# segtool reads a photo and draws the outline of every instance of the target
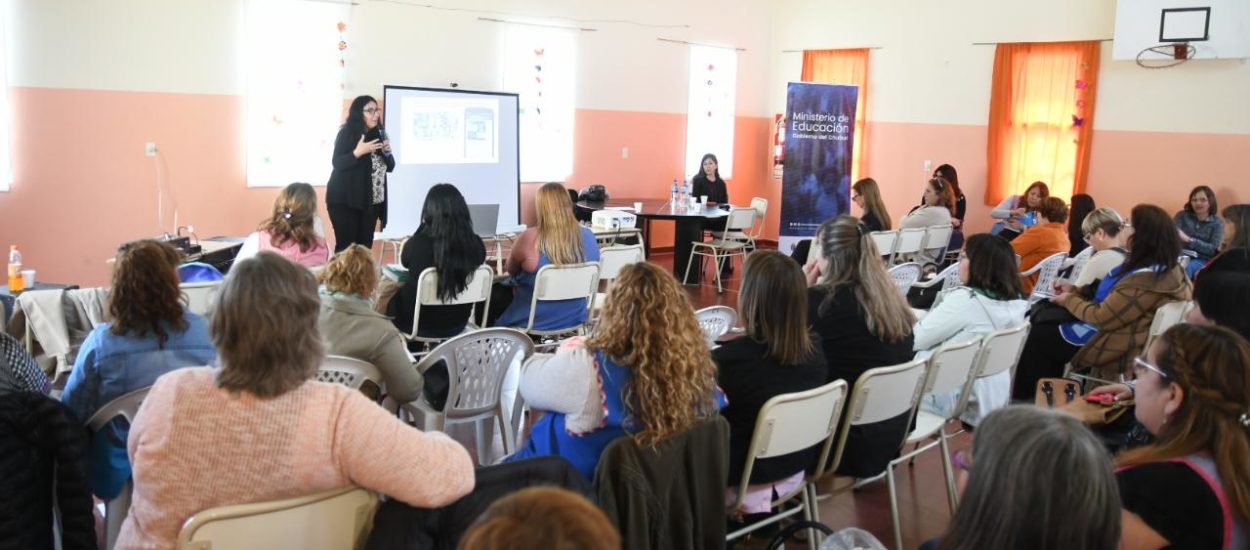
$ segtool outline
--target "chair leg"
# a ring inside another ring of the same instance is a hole
[[[723,289],[721,279],[721,272],[723,265],[724,257],[719,255],[719,252],[715,259],[715,278],[717,285],[718,294],[723,293]]]
[[[514,446],[515,438],[512,428],[511,422],[506,419],[503,413],[502,403],[497,406],[497,412],[495,418],[498,422],[500,431],[502,437],[505,456],[512,454],[515,450]]]
[[[803,508],[803,516],[806,521],[816,521],[816,517],[813,515],[812,500],[809,495],[808,488],[805,486],[801,494],[801,504]],[[818,547],[820,543],[817,530],[809,527],[807,534],[809,543],[809,547]]]
[[[894,467],[891,465],[887,467],[887,480],[890,497],[890,501],[893,532],[895,540],[895,547],[899,550],[903,549],[901,530],[901,524],[899,515],[896,483],[894,475]]]
[[[940,445],[945,478],[947,489],[948,502],[952,516],[954,515],[957,504],[957,497],[953,469],[951,462],[950,451],[947,438],[943,430],[937,435],[940,439]]]
[[[698,254],[693,252],[688,259],[687,266],[681,282],[684,285],[688,284],[688,278],[690,271],[690,269],[696,256],[700,254]]]
[[[492,454],[494,437],[494,418],[480,419],[474,421],[474,427],[479,465],[484,466],[489,465]]]
[[[131,501],[133,487],[131,482],[127,482],[118,496],[114,499],[106,503],[106,514],[105,549],[110,550],[115,546],[122,524],[126,518]]]

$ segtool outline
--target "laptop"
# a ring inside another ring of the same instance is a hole
[[[499,204],[468,204],[468,208],[471,219],[474,232],[481,237],[493,237],[497,235],[497,231],[499,208]]]

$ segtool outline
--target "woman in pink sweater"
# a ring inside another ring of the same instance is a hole
[[[384,493],[414,506],[432,508],[449,504],[469,492],[474,484],[473,464],[465,448],[441,433],[424,433],[406,425],[356,391],[340,386],[312,381],[324,353],[318,329],[319,299],[312,273],[275,254],[264,252],[233,267],[220,291],[211,329],[221,368],[185,368],[158,378],[131,428],[128,449],[133,471],[134,490],[132,503],[116,548],[173,548],[181,525],[193,514],[217,506],[286,498],[353,484]]]

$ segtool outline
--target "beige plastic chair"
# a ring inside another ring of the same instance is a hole
[[[911,261],[911,257],[921,251],[925,240],[925,236],[927,232],[927,228],[910,228],[899,230],[892,257],[890,263],[893,264],[902,261]]]
[[[188,311],[207,317],[215,301],[216,295],[223,281],[213,281],[209,282],[184,283],[179,286],[186,300],[186,307]]]
[[[129,392],[107,403],[99,409],[87,420],[86,425],[93,436],[105,429],[114,419],[123,418],[129,423],[133,424],[140,406],[150,391],[149,387]],[[133,485],[131,480],[127,480],[118,496],[106,504],[105,517],[106,524],[105,537],[105,549],[113,549],[120,531],[120,527],[128,514],[131,501]]]
[[[600,268],[599,280],[606,283],[605,292],[597,292],[593,304],[593,308],[595,312],[600,310],[606,297],[606,291],[625,266],[645,261],[645,254],[641,244],[612,246],[600,249],[600,258],[599,262]]]
[[[1054,296],[1052,289],[1059,272],[1067,258],[1067,253],[1060,252],[1049,256],[1028,270],[1021,273],[1022,278],[1038,273],[1038,278],[1032,293],[1029,298],[1030,304]]]
[[[747,243],[748,250],[754,250],[756,247],[756,241],[762,233],[769,201],[762,197],[754,197],[748,207],[756,211],[756,215],[752,224],[748,229],[741,231],[726,231],[722,232],[716,231],[711,232],[713,237],[728,240],[738,240]]]
[[[482,264],[473,272],[467,285],[460,293],[448,300],[441,300],[438,295],[438,275],[436,269],[432,267],[424,269],[418,276],[417,287],[418,291],[414,309],[411,333],[406,336],[410,342],[436,343],[446,340],[446,338],[433,338],[418,336],[418,328],[422,306],[446,306],[451,305],[482,304],[483,318],[489,310],[489,304],[494,275],[490,267]],[[465,332],[477,329],[471,310]]]
[[[896,230],[889,230],[885,231],[876,231],[869,234],[879,253],[884,259],[888,261],[892,260],[898,240],[899,232]]]
[[[736,489],[735,504],[729,507],[730,517],[742,517],[741,504],[745,499],[755,461],[785,455],[820,445],[820,452],[813,473],[828,460],[837,431],[837,427],[847,395],[847,383],[843,380],[839,380],[811,390],[774,396],[761,407],[749,446],[740,482]],[[778,512],[770,517],[727,534],[726,540],[731,541],[790,516],[802,513],[805,520],[815,520],[808,485],[814,481],[815,474],[807,474],[803,482],[792,491],[773,500],[771,507]],[[787,509],[785,505],[797,497],[801,502]]]
[[[933,254],[925,254],[940,261],[945,258],[953,232],[953,226],[947,225],[930,226],[926,228],[925,236],[921,246],[921,250],[926,252],[933,251]]]
[[[941,297],[951,290],[965,285],[959,278],[958,262],[948,266],[934,277],[926,281],[918,282],[913,284],[911,288],[926,289],[940,285],[938,297],[933,304],[937,304]]]
[[[503,437],[505,454],[511,454],[515,449],[510,418],[505,417],[501,401],[502,386],[507,372],[514,361],[524,361],[534,354],[534,344],[530,337],[516,329],[506,328],[488,328],[455,337],[441,344],[424,357],[415,368],[422,373],[439,361],[445,361],[448,373],[449,390],[443,411],[436,411],[424,398],[402,405],[402,410],[409,415],[416,426],[427,431],[442,431],[448,423],[474,422],[479,465],[487,465],[490,461],[490,453],[493,436],[494,423],[498,422]]]
[[[946,424],[962,412],[962,407],[955,407],[948,416],[941,416],[922,409],[917,410],[912,430],[902,445],[917,445],[913,450],[891,461],[886,471],[890,496],[893,528],[897,547],[901,548],[902,537],[894,475],[894,468],[931,449],[937,444],[941,449],[944,478],[947,482],[948,502],[952,515],[955,508],[954,475],[950,460],[950,452],[944,432]],[[965,401],[977,377],[975,368],[982,342],[979,337],[965,342],[943,345],[929,358],[922,395],[931,393],[944,394],[961,389],[961,403]],[[937,439],[927,443],[920,445],[931,439]]]
[[[910,418],[919,403],[924,382],[927,363],[922,359],[914,359],[902,364],[871,369],[862,374],[851,391],[846,417],[841,424],[835,452],[831,461],[821,464],[814,480],[834,475],[842,457],[851,428],[889,420],[905,414]],[[813,517],[819,517],[818,498],[831,496],[851,489],[854,483],[849,483],[826,495],[818,495],[815,481],[808,488]],[[906,435],[897,442],[900,449]]]
[[[1193,308],[1193,301],[1172,301],[1164,304],[1157,309],[1152,320],[1147,341],[1142,350],[1142,354],[1146,352],[1156,337],[1183,320],[1185,315]]]
[[[178,537],[177,548],[181,550],[264,550],[280,548],[298,548],[304,550],[335,550],[363,548],[378,502],[377,495],[360,487],[349,486],[315,494],[280,500],[216,507],[196,513],[184,523]]]
[[[346,356],[328,355],[323,360],[315,376],[316,381],[343,385],[361,392],[372,400],[376,402],[381,401],[383,380],[380,370],[372,364],[362,360]]]
[[[1031,324],[1027,322],[1015,327],[994,331],[984,336],[975,367],[977,379],[994,376],[1005,371],[1010,371],[1010,379],[1014,382],[1016,368],[1031,328]],[[966,409],[970,394],[961,395],[960,401],[956,408],[961,414]],[[982,409],[981,414],[987,414],[991,411]]]
[[[683,284],[688,281],[691,268],[695,262],[697,257],[701,258],[705,257],[713,259],[718,293],[723,293],[723,287],[720,275],[721,270],[725,261],[732,261],[735,256],[745,258],[748,246],[747,241],[728,238],[721,238],[708,241],[702,241],[694,242],[684,275],[682,279]],[[748,208],[733,208],[727,217],[725,234],[742,233],[752,226],[757,215],[756,209]]]
[[[733,308],[726,306],[710,306],[696,311],[695,314],[701,328],[710,346],[714,345],[718,339],[732,329],[737,320],[737,313]]]
[[[523,332],[536,336],[552,336],[580,332],[587,324],[583,323],[553,330],[540,330],[533,327],[539,302],[546,301],[581,299],[586,300],[588,315],[593,309],[598,287],[600,268],[598,263],[588,262],[575,264],[559,265],[550,264],[540,268],[536,275],[534,291],[527,322]]]
[[[915,262],[909,262],[890,267],[888,272],[901,294],[906,297],[911,287],[920,279],[922,272],[922,268],[920,264]]]

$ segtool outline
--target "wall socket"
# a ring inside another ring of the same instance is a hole
[[[623,147],[621,151],[622,160],[623,159],[628,159],[629,157],[629,150],[627,147]]]
[[[144,149],[145,156],[151,157],[155,156],[157,152],[157,148],[155,142],[146,142]]]
[[[932,160],[925,160],[923,163],[923,172],[926,174],[932,174]]]

